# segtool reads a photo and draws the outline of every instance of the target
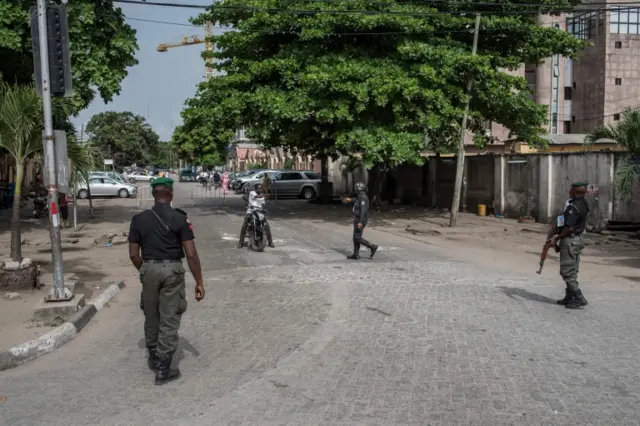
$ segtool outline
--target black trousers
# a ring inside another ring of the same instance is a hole
[[[361,224],[363,225],[361,229],[358,229],[358,221],[356,220],[353,227],[353,234],[354,254],[358,255],[362,244],[370,250],[373,246],[373,244],[363,238],[363,233],[365,226],[366,228],[366,223]]]
[[[243,223],[240,234],[239,244],[244,244],[248,222],[250,218],[252,213],[248,213],[250,214],[246,214]],[[268,244],[273,244],[272,236],[269,224],[265,217],[264,226],[264,232],[266,233]]]

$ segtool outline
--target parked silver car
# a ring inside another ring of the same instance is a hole
[[[255,169],[257,170],[252,170],[244,172],[241,176],[237,176],[231,184],[231,188],[236,191],[240,192],[243,190],[244,184],[247,181],[253,179],[253,177],[263,171],[265,169]]]
[[[283,170],[277,170],[266,170],[255,174],[242,180],[242,186],[238,191],[245,192],[252,190],[255,184],[262,183],[265,175],[266,174],[271,181],[275,175],[279,174]]]
[[[92,171],[94,172],[90,172],[90,178],[97,177],[103,177],[108,178],[120,183],[128,183],[121,174],[116,172],[110,171]]]
[[[89,178],[89,187],[92,197],[115,197],[126,198],[137,195],[138,187],[132,184],[118,182],[112,179],[105,177],[99,177],[95,176]],[[89,193],[86,183],[83,182],[79,187],[77,195],[79,199],[86,199],[89,197]]]
[[[272,197],[279,198],[300,197],[310,201],[318,195],[318,187],[321,180],[319,173],[311,171],[298,171],[288,170],[273,174],[270,191]]]

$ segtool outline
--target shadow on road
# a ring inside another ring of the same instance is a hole
[[[173,358],[172,363],[172,367],[178,367],[180,363],[185,357],[185,351],[190,353],[193,356],[197,358],[201,354],[198,349],[193,346],[186,338],[180,336],[178,346],[176,353]],[[141,350],[146,348],[146,343],[144,338],[141,338],[138,342],[138,346]],[[143,333],[142,328],[139,332]]]
[[[517,299],[516,297],[527,299],[532,301],[550,304],[556,305],[556,300],[550,298],[539,294],[530,292],[524,289],[511,287],[499,286],[498,288],[508,297],[513,299]]]

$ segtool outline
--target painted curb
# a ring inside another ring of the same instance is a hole
[[[121,280],[110,286],[96,298],[91,300],[65,323],[34,340],[26,342],[22,344],[0,352],[0,371],[13,368],[46,354],[60,347],[73,338],[84,328],[95,315],[100,310],[125,287],[125,282]]]

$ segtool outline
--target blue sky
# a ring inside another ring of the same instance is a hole
[[[170,140],[173,128],[181,123],[180,112],[186,99],[194,95],[198,83],[204,80],[204,62],[200,55],[205,45],[183,46],[171,49],[164,53],[156,52],[157,44],[179,42],[184,36],[197,35],[204,38],[204,28],[144,22],[128,19],[127,23],[136,29],[139,48],[137,53],[138,65],[129,69],[129,75],[122,83],[121,94],[111,102],[105,105],[101,99],[97,99],[73,121],[79,130],[95,114],[106,111],[129,111],[144,116],[159,135],[162,140]],[[127,18],[133,18],[188,24],[188,19],[198,14],[201,10],[125,4],[119,4]],[[188,0],[189,4],[211,5],[213,0]],[[214,29],[214,33],[221,31]]]

